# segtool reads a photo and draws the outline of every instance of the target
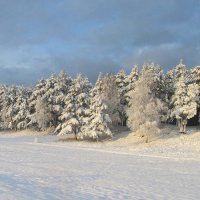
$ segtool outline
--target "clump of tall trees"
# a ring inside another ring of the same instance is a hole
[[[142,67],[134,66],[129,74],[126,74],[124,70],[120,70],[117,74],[100,74],[95,84],[93,86],[86,77],[80,74],[73,78],[63,72],[53,75],[49,79],[40,80],[33,88],[0,85],[0,126],[1,130],[9,129],[10,130],[19,130],[29,128],[34,128],[38,130],[44,130],[54,127],[54,134],[62,135],[67,134],[73,134],[76,139],[87,139],[89,138],[97,140],[101,138],[112,137],[112,129],[117,126],[127,126],[141,135],[146,137],[147,142],[152,135],[159,134],[160,123],[176,123],[182,133],[186,133],[186,126],[188,122],[195,118],[195,124],[200,123],[200,66],[189,69],[181,62],[174,68],[165,73],[159,65],[152,64],[144,64]]]

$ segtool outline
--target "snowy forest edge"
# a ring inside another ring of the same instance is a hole
[[[139,135],[146,138],[147,143],[150,138],[160,134],[160,130],[161,124],[176,124],[179,128],[179,132],[186,133],[186,127],[188,123],[194,125],[199,125],[200,121],[200,66],[193,67],[192,69],[187,69],[185,65],[181,61],[175,68],[164,73],[161,67],[152,63],[143,65],[139,71],[138,66],[134,66],[130,74],[126,74],[124,70],[120,70],[117,74],[99,74],[96,84],[92,85],[87,78],[79,74],[73,79],[64,72],[54,75],[47,79],[39,81],[33,88],[25,87],[0,85],[0,126],[1,130],[23,130],[29,128],[41,131],[51,128],[53,134],[60,135],[73,134],[76,140],[81,139],[91,139],[98,140],[113,137],[113,129],[118,126],[126,126]]]

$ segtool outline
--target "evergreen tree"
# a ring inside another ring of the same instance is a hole
[[[3,99],[1,107],[1,119],[3,123],[3,128],[6,129],[16,130],[16,124],[14,120],[14,117],[17,111],[15,106],[14,105],[16,101],[17,97],[17,87],[13,86],[7,86],[9,87],[4,87],[3,98]]]
[[[36,104],[38,99],[43,97],[46,91],[46,83],[47,81],[43,79],[39,81],[34,88],[32,93],[28,101],[29,107],[29,113],[27,117],[28,118],[28,122],[27,127],[36,128],[38,128],[38,126],[36,118]]]
[[[172,95],[173,95],[175,90],[174,85],[175,83],[174,70],[169,70],[165,75],[164,79],[165,89],[165,95],[166,93],[165,99],[166,99],[165,101],[169,102],[171,99]]]
[[[172,98],[173,107],[172,112],[172,116],[174,116],[177,120],[180,131],[181,132],[185,133],[186,131],[187,120],[193,117],[197,114],[198,91],[198,85],[195,83],[187,84],[187,75],[188,73],[186,67],[180,62],[181,63],[177,65],[175,70],[176,74],[175,92]]]
[[[173,121],[173,118],[171,118],[171,112],[173,105],[171,102],[172,102],[172,96],[174,95],[175,87],[175,78],[174,69],[168,71],[167,72],[164,77],[164,83],[165,87],[164,88],[165,98],[163,100],[165,103],[168,109],[167,111],[166,118],[164,119],[167,119],[162,121],[166,122],[169,121]]]
[[[192,75],[192,81],[193,81],[199,85],[200,88],[200,66],[198,66],[194,67],[191,71]]]
[[[59,117],[60,117],[64,107],[65,103],[64,104],[64,99],[68,92],[71,85],[72,79],[66,73],[62,71],[60,74],[52,76],[51,78],[47,80],[48,82],[47,87],[47,91],[44,96],[48,101],[47,103],[52,116],[51,122],[51,126],[52,126],[56,127],[60,121],[59,122]]]
[[[59,135],[70,134],[74,134],[76,140],[77,138],[78,140],[78,134],[80,134],[81,128],[85,123],[84,119],[86,116],[86,112],[88,108],[89,104],[89,93],[91,86],[87,78],[82,77],[82,75],[79,75],[73,80],[72,85],[65,99],[65,107],[60,118],[62,122],[57,127],[55,131],[55,133],[59,132]]]
[[[127,85],[128,83],[127,88],[126,99],[129,105],[130,97],[131,99],[131,94],[132,92],[135,88],[136,81],[137,81],[139,77],[139,73],[138,68],[137,66],[134,66],[131,71],[131,72],[127,77]]]
[[[116,75],[116,81],[115,79],[118,89],[118,90],[120,97],[120,104],[118,108],[119,118],[120,116],[121,122],[120,124],[123,126],[127,125],[126,124],[127,117],[126,112],[126,107],[128,104],[126,97],[127,91],[127,87],[128,83],[127,82],[127,78],[126,74],[124,70],[120,70]]]
[[[5,107],[4,109],[5,103],[5,99],[7,87],[5,85],[1,85],[0,88],[0,129],[5,129],[6,127],[5,128],[4,117],[4,113]]]
[[[65,97],[68,93],[69,89],[71,85],[72,80],[66,73],[62,72],[61,73],[57,75],[53,75],[49,78],[45,80],[41,80],[38,84],[36,84],[35,88],[29,100],[29,109],[30,113],[29,117],[29,121],[28,125],[31,126],[37,126],[36,119],[35,120],[36,106],[36,102],[38,97],[40,97],[45,100],[49,111],[50,111],[51,115],[50,123],[48,123],[49,126],[53,126],[56,127],[60,123],[59,118],[60,117],[62,112],[65,105],[64,100]]]
[[[197,66],[193,68],[191,72],[192,76],[192,83],[196,83],[198,86],[198,92],[199,90],[198,94],[199,92],[198,97],[199,101],[198,102],[198,112],[197,112],[199,120],[198,118],[199,125],[200,123],[200,66]]]
[[[29,115],[28,108],[29,108],[28,103],[28,98],[29,98],[31,93],[31,89],[30,88],[26,88],[22,87],[17,89],[19,90],[18,91],[15,103],[14,102],[15,111],[13,119],[13,121],[15,124],[15,129],[23,129],[27,128],[27,125],[28,121],[27,116]]]
[[[97,81],[93,89],[91,90],[90,95],[90,106],[88,114],[87,122],[83,128],[83,130],[80,136],[82,137],[80,138],[92,138],[97,140],[97,142],[99,138],[110,137],[112,137],[112,133],[109,128],[109,124],[111,123],[111,120],[109,116],[106,112],[107,108],[107,104],[103,103],[101,96],[101,77],[99,76]]]

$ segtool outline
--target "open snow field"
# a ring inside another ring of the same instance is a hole
[[[38,140],[33,136],[19,136],[5,134],[7,135],[0,135],[0,200],[35,200],[98,199],[114,199],[112,200],[127,199],[139,200],[148,199],[158,200],[165,199],[167,200],[172,199],[181,200],[200,199],[200,159],[197,155],[199,148],[195,156],[181,156],[185,154],[178,152],[182,144],[175,147],[173,157],[162,153],[167,148],[153,147],[149,146],[150,151],[147,150],[147,146],[135,149],[125,148],[121,148],[120,146],[87,144],[89,148],[84,144],[72,142],[54,142],[57,138],[53,136],[38,136]],[[194,151],[191,155],[195,155]]]

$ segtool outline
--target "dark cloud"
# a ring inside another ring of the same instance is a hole
[[[199,26],[200,16],[200,2],[195,0],[127,0],[61,0],[36,0],[32,1],[22,0],[0,0],[0,82],[5,83],[30,84],[41,78],[64,69],[72,76],[79,72],[88,76],[93,82],[99,72],[115,72],[123,67],[129,71],[134,64],[142,64],[145,62],[153,62],[158,63],[166,69],[170,68],[177,64],[181,58],[190,67],[199,64],[200,50],[200,30]]]

